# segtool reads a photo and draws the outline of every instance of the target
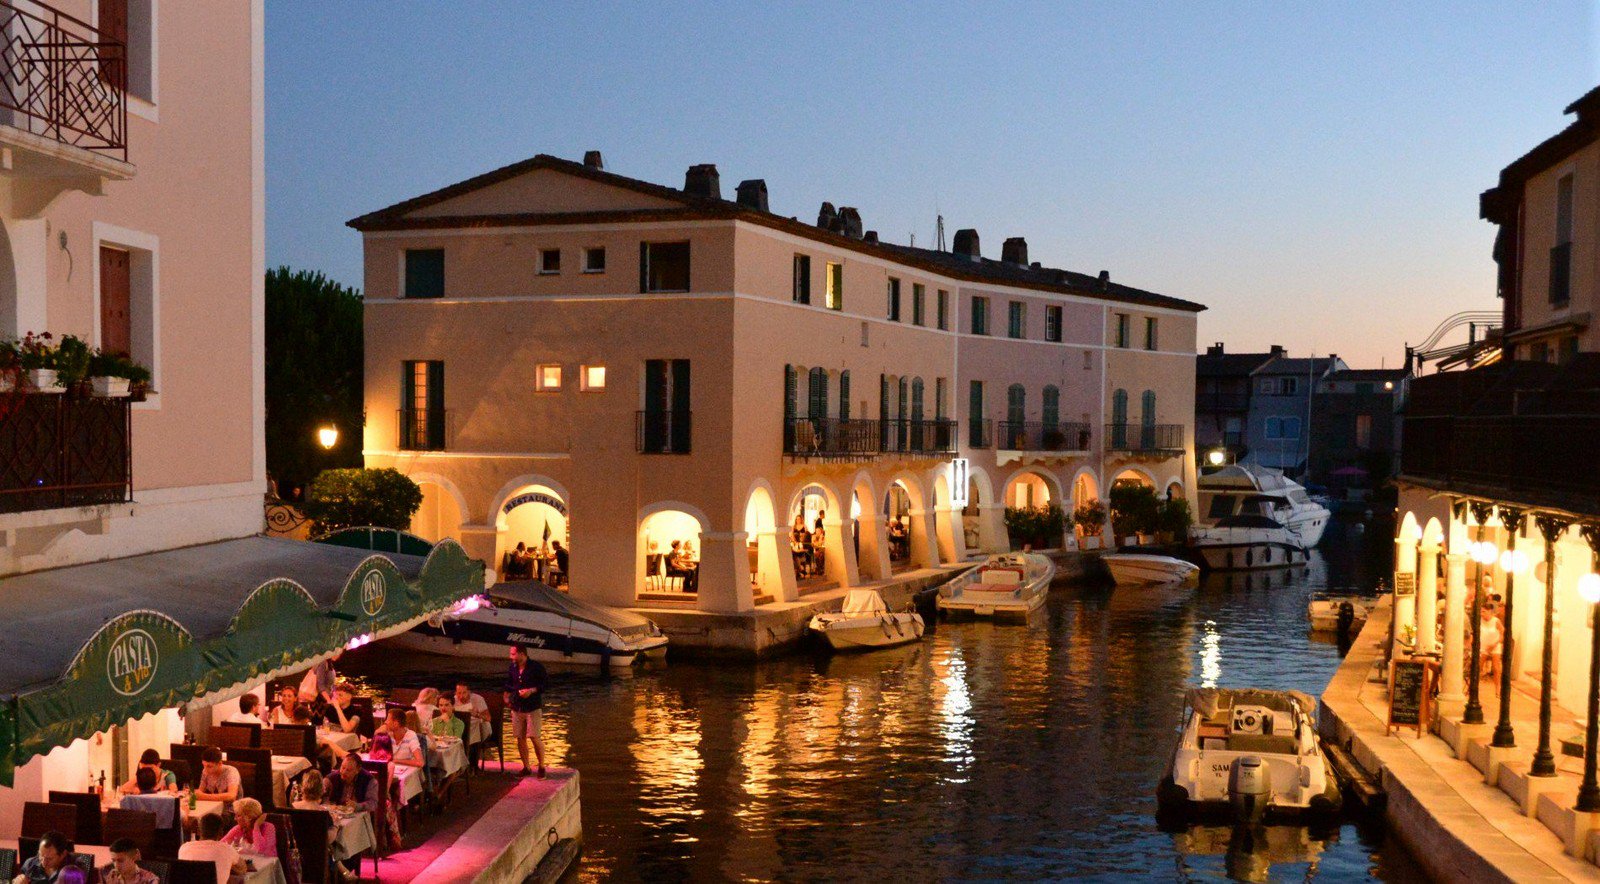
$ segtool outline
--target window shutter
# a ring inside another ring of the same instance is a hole
[[[785,372],[784,415],[786,423],[791,423],[797,416],[797,373],[793,364],[785,364]]]
[[[690,360],[684,359],[671,360],[671,407],[672,417],[670,421],[671,450],[677,452],[689,452],[691,444],[691,389]]]
[[[1059,422],[1059,389],[1051,385],[1044,387],[1042,401],[1042,421],[1046,430],[1055,430]]]
[[[665,360],[654,359],[645,361],[645,383],[644,418],[645,452],[661,452],[665,449],[667,438],[667,369]]]
[[[850,379],[850,372],[846,370],[841,372],[839,384],[839,407],[838,412],[840,421],[846,421],[850,419],[850,404],[851,400]]]
[[[639,292],[644,293],[649,291],[649,244],[641,241],[639,256]]]
[[[436,450],[443,449],[445,444],[444,362],[440,361],[432,361],[427,364],[427,448]]]

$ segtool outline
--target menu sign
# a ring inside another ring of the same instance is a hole
[[[1419,737],[1427,725],[1428,713],[1434,669],[1434,665],[1424,660],[1397,660],[1391,663],[1389,705],[1387,733],[1397,727],[1416,727]]]

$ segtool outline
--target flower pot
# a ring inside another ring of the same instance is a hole
[[[1138,535],[1129,535],[1122,539],[1121,545],[1126,546],[1138,546],[1140,541]]]
[[[57,371],[53,369],[32,369],[24,372],[25,390],[36,393],[59,394],[65,392],[65,387],[60,383]]]
[[[131,402],[144,402],[149,391],[148,383],[131,383],[128,397]]]
[[[130,381],[126,378],[96,376],[90,379],[91,388],[93,396],[105,398],[120,398],[128,396],[130,391]]]

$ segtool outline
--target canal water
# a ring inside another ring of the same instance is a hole
[[[584,853],[579,879],[589,881],[1128,879],[1183,880],[1421,880],[1421,872],[1379,825],[1350,822],[1318,831],[1283,826],[1250,833],[1207,827],[1165,832],[1156,825],[1154,789],[1172,749],[1184,690],[1196,686],[1250,686],[1320,693],[1340,661],[1339,648],[1307,636],[1306,602],[1315,590],[1370,591],[1387,569],[1389,530],[1337,522],[1308,567],[1294,571],[1210,577],[1195,591],[1058,588],[1028,626],[941,622],[919,646],[859,655],[803,654],[757,665],[678,663],[621,677],[555,671],[546,712],[546,740],[555,761],[581,770]],[[346,660],[376,684],[445,686],[458,664],[433,658],[398,658],[376,646]],[[472,673],[488,687],[503,667]]]

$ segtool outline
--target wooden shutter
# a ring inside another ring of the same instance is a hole
[[[839,384],[839,420],[845,421],[850,419],[850,398],[851,394],[850,385],[850,372],[846,370],[841,372]]]
[[[101,45],[100,52],[100,78],[114,89],[126,90],[128,26],[128,0],[98,0],[98,27]],[[114,48],[109,44],[117,44]]]
[[[671,360],[671,409],[672,415],[670,430],[671,450],[675,452],[686,452],[690,451],[691,435],[691,389],[690,360],[684,359]]]
[[[446,414],[444,396],[445,391],[444,366],[443,361],[432,361],[427,363],[426,390],[426,418],[427,442],[426,447],[432,450],[442,450],[445,446]]]
[[[1042,405],[1042,420],[1046,430],[1054,430],[1059,422],[1059,389],[1052,385],[1044,387]]]
[[[663,452],[667,443],[667,410],[668,398],[667,360],[652,359],[645,362],[644,434],[646,452]]]
[[[641,294],[649,291],[649,243],[641,242],[639,253],[639,290]]]
[[[100,254],[100,348],[107,352],[131,353],[131,324],[130,311],[131,289],[130,255],[127,251],[101,246]]]

